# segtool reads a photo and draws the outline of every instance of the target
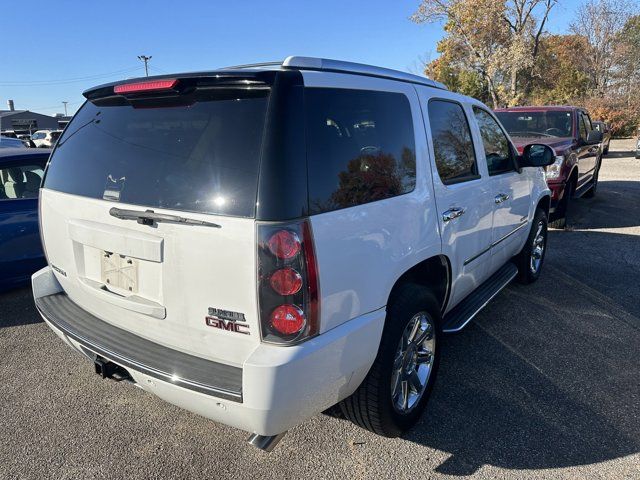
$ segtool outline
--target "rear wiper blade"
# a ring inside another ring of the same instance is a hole
[[[221,225],[214,223],[200,220],[192,219],[176,215],[156,213],[152,210],[141,211],[122,209],[113,206],[109,211],[110,215],[116,218],[127,220],[135,220],[140,224],[147,225],[151,225],[155,222],[182,223],[181,224],[205,226],[216,228],[222,228]]]

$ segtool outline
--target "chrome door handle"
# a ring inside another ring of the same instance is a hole
[[[510,198],[510,195],[502,193],[495,196],[494,200],[496,204],[499,204],[504,202]]]
[[[442,216],[443,220],[445,223],[459,217],[464,214],[466,210],[463,208],[458,207],[454,207],[444,212],[443,212]]]

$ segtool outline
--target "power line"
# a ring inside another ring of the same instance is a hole
[[[81,82],[103,78],[130,72],[135,70],[139,70],[140,66],[136,66],[125,69],[118,70],[113,72],[80,77],[75,77],[64,79],[51,80],[33,81],[9,81],[0,83],[0,86],[10,87],[31,86],[61,85],[65,84]]]
[[[28,110],[34,112],[48,110],[60,110],[60,104],[57,105],[41,107],[32,107],[26,106],[23,110]],[[67,102],[67,107],[72,107],[80,104],[84,102],[81,101],[77,101],[79,102]]]

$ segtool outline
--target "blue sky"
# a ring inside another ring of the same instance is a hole
[[[144,74],[142,63],[136,57],[141,54],[152,55],[150,74],[210,69],[228,65],[280,59],[293,54],[335,58],[373,64],[418,73],[421,59],[436,58],[436,43],[443,35],[439,25],[416,25],[407,18],[418,8],[419,0],[372,1],[332,0],[317,2],[285,0],[224,2],[220,1],[111,0],[102,2],[61,0],[51,1],[34,0],[25,9],[13,1],[0,7],[0,28],[4,44],[0,52],[0,109],[6,109],[6,99],[14,99],[17,108],[51,114],[63,111],[62,100],[68,101],[70,114],[82,103],[81,91],[93,85]],[[560,0],[548,27],[552,32],[565,32],[580,0]]]

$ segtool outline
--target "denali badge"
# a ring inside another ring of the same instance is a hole
[[[245,317],[243,313],[236,312],[220,309],[209,307],[208,310],[208,315],[216,317],[234,322],[246,322]]]
[[[207,325],[216,328],[232,332],[249,335],[249,326],[244,323],[246,321],[243,313],[230,311],[209,307],[208,310],[208,315],[205,319]],[[238,322],[243,322],[243,323],[236,323]]]
[[[53,269],[65,277],[67,277],[67,273],[65,271],[58,267],[53,264],[50,264]]]

